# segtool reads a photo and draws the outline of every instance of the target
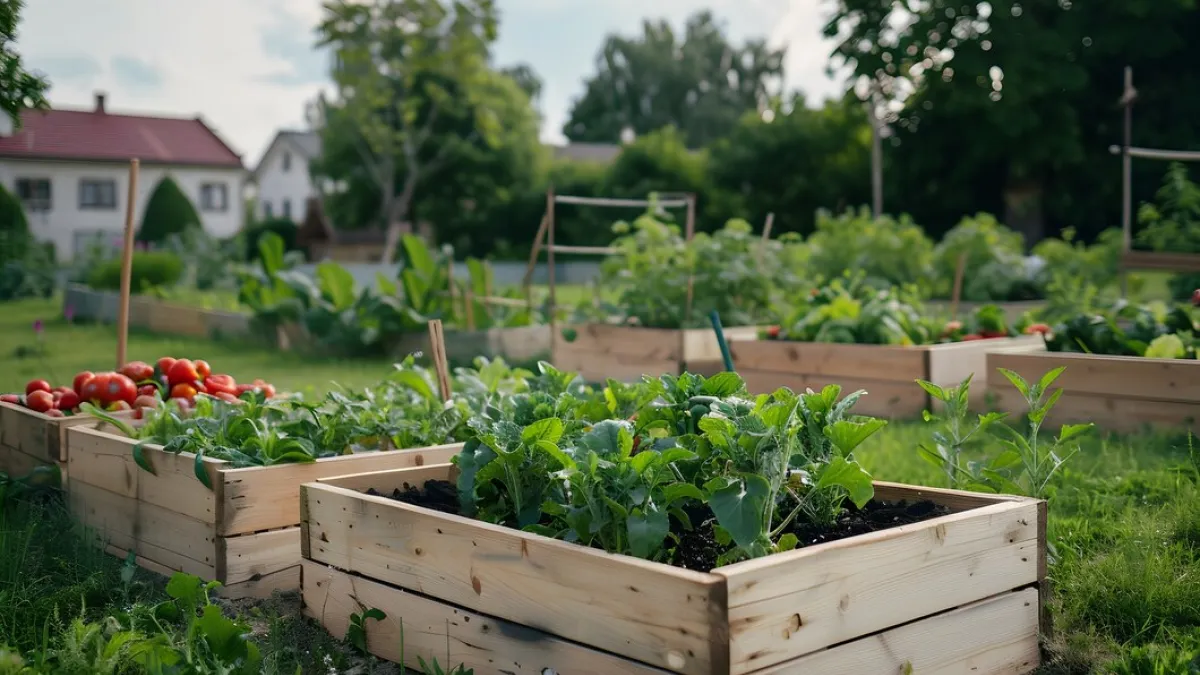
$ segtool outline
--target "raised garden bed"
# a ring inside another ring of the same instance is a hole
[[[230,597],[267,597],[275,590],[293,590],[299,587],[300,531],[299,485],[315,479],[357,472],[442,463],[459,450],[462,444],[416,449],[346,455],[303,464],[279,464],[267,467],[234,468],[227,462],[206,457],[197,463],[195,454],[166,452],[156,445],[144,445],[144,456],[154,473],[139,468],[132,455],[135,441],[109,429],[97,429],[92,426],[74,426],[69,434],[68,473],[71,477],[69,495],[72,511],[103,540],[110,552],[122,556],[133,550],[140,566],[164,574],[179,570],[224,583],[222,593]],[[206,473],[211,489],[199,480],[197,473]]]
[[[18,405],[0,402],[0,470],[15,476],[25,475],[37,467],[56,465],[61,469],[66,470],[67,454],[67,444],[66,429],[89,422],[95,422],[95,418],[85,415],[77,415],[66,417],[52,417]]]
[[[621,381],[636,381],[643,375],[678,374],[684,371],[708,375],[724,370],[720,351],[713,329],[660,329],[595,323],[566,326],[553,336],[553,362],[557,368],[578,373],[587,381],[602,382],[609,378]],[[724,328],[727,339],[756,340],[759,328],[755,327]]]
[[[151,297],[134,295],[130,297],[129,312],[129,326],[157,333],[193,337],[207,338],[217,336],[248,335],[251,331],[251,323],[248,315],[225,311],[205,309],[174,304]],[[116,323],[119,310],[119,294],[114,292],[98,291],[76,285],[67,287],[64,299],[64,307],[70,307],[76,320],[95,321],[105,323]]]
[[[1038,378],[1047,371],[1062,366],[1067,367],[1054,384],[1064,392],[1048,417],[1051,423],[1095,421],[1101,426],[1120,431],[1135,431],[1147,425],[1190,429],[1194,433],[1200,433],[1200,361],[1192,359],[1166,359],[1057,352],[1036,353],[994,353],[987,356],[988,371],[1004,368],[1014,371],[1026,378]],[[1023,397],[1007,379],[996,377],[991,380],[989,390],[998,409],[1020,415],[1027,410]]]
[[[896,346],[801,342],[778,340],[741,341],[731,338],[730,347],[735,365],[752,393],[768,393],[780,387],[801,391],[810,388],[817,390],[831,383],[842,384],[846,390],[864,389],[867,393],[854,407],[859,414],[902,418],[918,416],[932,405],[929,395],[915,384],[915,380],[924,379],[940,386],[955,386],[973,372],[972,403],[978,406],[984,403],[985,385],[994,369],[987,362],[988,354],[994,352],[1037,352],[1045,349],[1041,336],[1026,336],[907,347]]]
[[[467,363],[480,355],[489,359],[501,358],[510,363],[519,364],[533,362],[547,358],[550,354],[550,327],[546,325],[527,326],[470,331],[446,331],[444,337],[448,358],[453,361]],[[276,328],[276,338],[279,348],[284,351],[314,351],[318,349],[303,326],[295,323]],[[392,357],[401,358],[418,351],[429,352],[429,338],[426,332],[408,334],[387,346]]]
[[[365,621],[368,650],[382,657],[416,666],[418,657],[462,664],[479,672],[662,673],[710,674],[806,672],[832,674],[959,672],[1026,673],[1038,666],[1039,584],[1045,576],[1045,503],[1032,499],[875,483],[875,500],[930,503],[946,515],[700,572],[610,553],[366,493],[423,490],[429,481],[454,480],[456,468],[448,464],[324,479],[301,486],[304,612],[337,636],[344,634],[353,618],[372,608],[383,610],[387,618]]]

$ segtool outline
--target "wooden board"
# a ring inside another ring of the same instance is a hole
[[[575,339],[569,342],[561,335],[554,335],[552,359],[555,366],[563,370],[577,372],[587,381],[602,382],[608,378],[624,381],[637,381],[644,375],[655,377],[664,374],[678,374],[696,369],[709,374],[723,370],[722,357],[712,329],[661,329],[605,324],[579,324],[562,328],[575,331]],[[756,341],[759,328],[755,327],[734,327],[725,329],[727,340]]]
[[[1042,503],[1031,499],[877,483],[879,499],[928,499],[948,506],[954,513],[927,521],[723,567],[711,573],[699,573],[603,552],[362,493],[369,487],[385,493],[432,479],[452,480],[454,467],[446,465],[331,478],[302,486],[302,547],[307,561],[422,596],[448,606],[502,620],[677,673],[751,673],[821,657],[832,647],[896,629],[915,642],[914,657],[949,670],[964,662],[992,663],[980,654],[1028,657],[1027,642],[984,633],[951,651],[924,638],[929,632],[904,632],[906,624],[1019,589],[1036,587],[1044,576]],[[1039,614],[1036,605],[1013,630],[1036,641]]]
[[[1061,388],[1064,392],[1047,418],[1050,424],[1093,422],[1104,428],[1125,432],[1139,431],[1148,426],[1189,429],[1194,433],[1200,433],[1200,360],[1166,360],[1048,352],[1027,354],[991,354],[988,358],[988,369],[1005,368],[1015,371],[1028,381],[1037,379],[1056,367],[1065,366],[1065,370],[1053,384],[1052,389]],[[1006,378],[998,375],[989,382],[989,397],[996,409],[1021,416],[1029,410],[1025,400]]]
[[[299,485],[304,482],[343,474],[445,462],[462,447],[457,444],[414,450],[355,454],[310,463],[234,469],[226,462],[206,457],[201,464],[214,488],[209,489],[196,476],[195,455],[165,452],[158,446],[146,445],[143,454],[154,473],[139,468],[132,455],[134,441],[99,424],[76,426],[70,430],[68,472],[76,476],[70,487],[72,511],[100,533],[105,543],[122,551],[134,550],[150,569],[180,570],[225,583],[223,594],[234,597],[265,597],[275,590],[295,590],[299,587],[300,533]]]
[[[0,456],[9,451],[16,451],[48,463],[67,461],[66,430],[74,426],[96,423],[96,419],[87,415],[76,415],[68,417],[54,418],[18,405],[0,402]]]

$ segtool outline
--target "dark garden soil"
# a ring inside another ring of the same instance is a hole
[[[798,548],[829,542],[923,521],[950,514],[949,509],[929,501],[909,502],[886,502],[873,500],[860,509],[849,503],[833,527],[817,526],[796,521],[788,530],[799,539]],[[672,518],[672,533],[679,539],[671,561],[673,565],[691,570],[707,572],[717,567],[719,556],[729,548],[716,542],[712,526],[716,520],[704,506],[689,510],[688,515],[694,527],[689,531]],[[447,481],[427,481],[421,490],[413,486],[395,490],[388,496],[371,489],[367,493],[450,514],[460,514],[455,485]]]

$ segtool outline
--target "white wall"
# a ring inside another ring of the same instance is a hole
[[[257,194],[257,217],[261,219],[267,218],[267,204],[271,209],[271,217],[281,217],[285,215],[283,206],[286,199],[290,204],[290,218],[298,223],[303,219],[307,198],[315,192],[309,172],[308,160],[285,139],[279,141],[274,143],[262,160],[258,169]],[[291,162],[289,170],[284,172],[284,154],[290,154]]]
[[[123,231],[128,189],[128,165],[121,163],[94,163],[60,162],[1,159],[0,164],[0,182],[16,197],[16,181],[21,178],[48,178],[51,182],[52,203],[49,211],[27,212],[30,230],[38,240],[54,242],[60,262],[70,260],[75,253],[76,231],[108,231],[119,242]],[[143,212],[150,195],[161,179],[169,173],[192,202],[202,220],[203,228],[214,236],[229,237],[241,229],[244,217],[243,192],[246,176],[245,169],[176,167],[156,165],[142,165],[139,172],[134,227],[140,227]],[[113,179],[116,183],[116,209],[79,208],[80,179]],[[206,183],[224,183],[227,187],[227,202],[225,211],[206,211],[201,208],[201,185]]]

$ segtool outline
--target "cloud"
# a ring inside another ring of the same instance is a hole
[[[32,55],[26,58],[27,65],[31,70],[38,71],[47,76],[54,82],[70,82],[86,85],[93,81],[103,72],[103,68],[97,59],[83,55],[52,55],[44,56]]]
[[[124,55],[113,56],[111,63],[112,72],[115,80],[123,89],[142,91],[157,91],[163,84],[163,76],[160,70],[151,64],[132,56]]]
[[[329,50],[315,48],[316,39],[313,23],[305,21],[302,15],[284,13],[278,16],[276,23],[265,31],[261,42],[265,53],[286,63],[286,67],[263,77],[261,81],[285,86],[304,85],[327,82],[330,63]]]

